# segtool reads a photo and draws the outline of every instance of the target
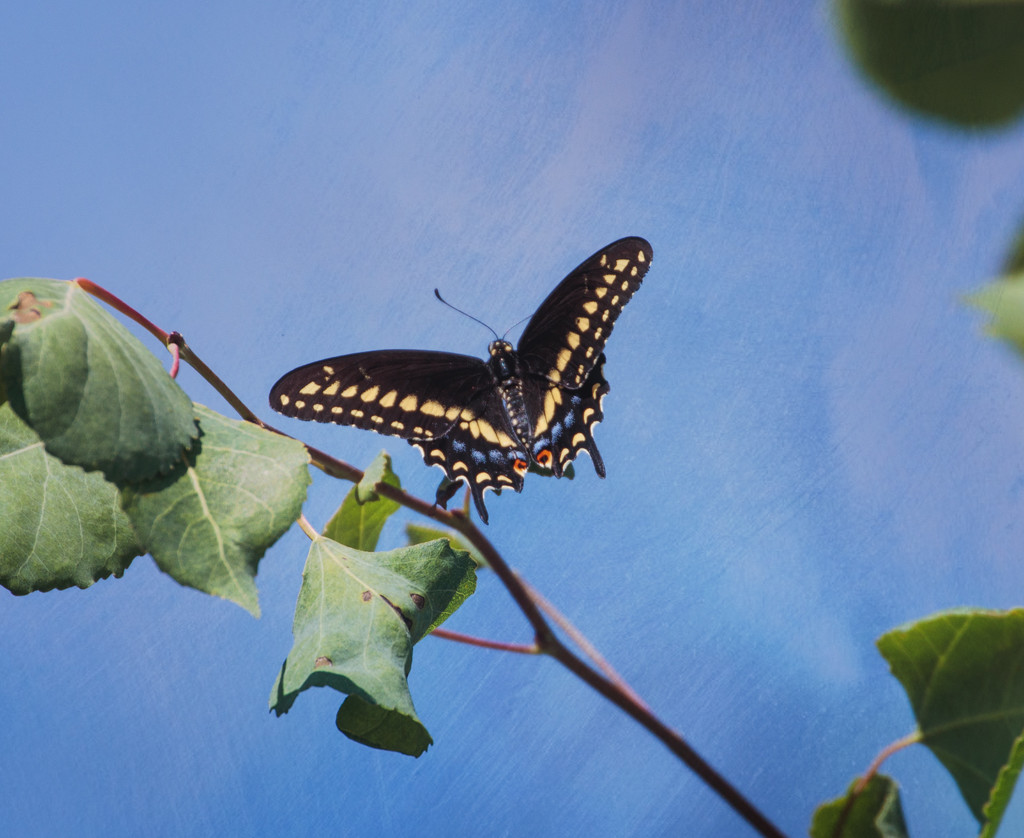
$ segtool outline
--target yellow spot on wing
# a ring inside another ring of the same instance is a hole
[[[576,320],[576,325],[578,329],[581,333],[585,332],[589,329],[590,323],[589,319],[585,317],[578,317]]]
[[[331,409],[331,413],[335,415],[339,415],[343,413],[343,408],[339,406],[333,406]]]
[[[323,395],[328,396],[333,396],[337,393],[340,388],[340,381],[336,380],[323,390]]]
[[[614,271],[621,273],[629,265],[630,259],[621,259],[616,261]]]
[[[279,398],[280,404],[283,406],[287,406],[290,402],[289,396],[285,394],[281,394]]]
[[[322,387],[317,382],[311,381],[301,388],[300,393],[304,395],[312,395],[318,393]]]
[[[586,436],[582,433],[578,433],[572,438],[571,445],[574,447],[579,447],[586,442]]]
[[[333,376],[335,371],[333,367],[328,365],[323,365],[322,370],[328,375]]]
[[[420,407],[420,411],[425,414],[431,416],[439,417],[444,415],[445,411],[442,405],[435,401],[430,400],[423,403]]]
[[[395,420],[390,423],[390,426],[397,431],[402,431],[405,429],[405,425],[399,421]]]
[[[408,395],[399,403],[399,407],[404,411],[409,412],[415,411],[417,407],[417,398],[413,395]]]
[[[591,315],[595,313],[598,308],[598,303],[592,300],[583,304],[583,308],[585,312]]]
[[[575,349],[579,346],[581,338],[579,334],[574,332],[569,332],[566,338],[567,343],[571,349]]]
[[[394,405],[397,395],[397,390],[391,390],[379,400],[379,405],[384,408],[389,408]]]
[[[360,410],[354,409],[351,411],[351,415],[355,418],[360,419],[364,417],[364,412]]]
[[[362,401],[368,403],[376,399],[379,393],[379,386],[374,386],[362,393],[360,397]]]
[[[349,399],[355,396],[358,391],[358,385],[352,385],[347,388],[341,393],[341,398]]]
[[[318,403],[312,406],[313,411],[318,413],[323,411],[324,407],[322,404]]]
[[[485,440],[493,444],[498,444],[498,436],[493,426],[489,423],[483,420],[478,420],[478,423],[481,435]]]
[[[572,353],[567,349],[563,349],[559,353],[556,359],[556,369],[560,371],[564,370],[571,358]]]

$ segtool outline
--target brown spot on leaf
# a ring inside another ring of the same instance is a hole
[[[425,605],[425,597],[416,593],[410,595],[413,602],[417,609],[422,610]]]
[[[333,665],[333,661],[328,657],[324,656],[320,656],[316,658],[314,668],[321,668],[328,667]]]
[[[404,614],[402,610],[393,603],[385,596],[381,595],[381,598],[393,609],[403,622],[407,629],[411,630],[412,626],[412,621]]]
[[[53,303],[49,301],[39,301],[33,292],[25,291],[18,294],[18,300],[8,308],[14,312],[10,317],[16,323],[29,323],[40,319],[42,314],[38,306],[52,307]]]
[[[363,602],[369,602],[372,598],[372,593],[370,590],[366,590],[361,593],[361,598]]]

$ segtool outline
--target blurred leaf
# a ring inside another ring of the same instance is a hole
[[[1024,731],[1024,608],[1007,612],[961,611],[944,613],[882,635],[877,645],[909,696],[923,740],[952,775],[975,818],[993,834],[1005,810],[1024,759],[1021,736]]]
[[[487,562],[479,551],[459,536],[449,531],[438,528],[429,527],[412,523],[407,523],[405,529],[409,545],[419,544],[438,539],[447,539],[454,550],[467,552],[478,567],[487,567]]]
[[[350,738],[367,745],[417,756],[433,741],[416,715],[406,679],[411,666],[412,646],[453,610],[452,603],[465,598],[463,593],[475,583],[474,566],[465,554],[455,553],[444,540],[382,553],[366,553],[321,537],[312,543],[306,563],[293,626],[295,641],[272,692],[270,706],[279,716],[289,710],[299,693],[312,686],[329,686],[350,696],[341,706],[335,723]]]
[[[374,550],[386,520],[400,508],[398,503],[378,495],[372,488],[382,482],[400,489],[400,481],[391,469],[391,459],[383,450],[364,473],[363,479],[350,490],[340,506],[323,531],[324,536],[339,543],[367,552]]]
[[[1019,352],[1024,354],[1024,277],[1012,276],[995,280],[966,298],[967,303],[990,313],[992,318],[985,328],[985,332],[992,337],[1007,341]]]
[[[190,401],[162,367],[156,357],[74,283],[40,278],[0,281],[0,314],[15,325],[0,357],[0,376],[15,412],[40,436],[49,452],[67,463],[101,471],[116,484],[143,479],[167,470],[192,443],[197,434]]]
[[[87,472],[77,466],[69,466],[47,453],[39,437],[16,415],[8,403],[0,404],[0,531],[0,583],[16,594],[78,586],[84,589],[97,580],[111,575],[120,576],[135,557],[144,553],[121,505],[118,490],[97,472]]]
[[[877,774],[872,777],[863,791],[855,800],[843,824],[841,838],[907,838],[908,834],[904,818],[897,784],[889,777]],[[815,812],[810,832],[811,838],[834,838],[836,827],[851,794],[859,779],[851,783],[845,795],[818,808]]]
[[[1008,278],[1017,275],[1018,281],[1024,273],[1024,229],[1019,230],[1004,264],[1003,274]]]
[[[1017,118],[1024,108],[1024,4],[1016,0],[993,1],[972,0],[837,0],[839,19],[848,50],[860,70],[902,106],[963,126],[982,127],[999,126]]]
[[[308,456],[301,443],[242,421],[231,420],[197,403],[195,409],[202,435],[190,453],[183,456],[171,472],[124,490],[125,506],[139,536],[160,567],[180,583],[234,601],[255,615],[260,614],[254,578],[262,555],[298,518],[309,481]]]

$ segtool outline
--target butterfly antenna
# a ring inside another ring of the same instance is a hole
[[[513,330],[522,323],[531,317],[531,315],[527,315],[509,327],[506,331],[502,336],[502,340]]]
[[[448,307],[483,326],[490,331],[494,335],[495,339],[499,339],[497,333],[487,324],[475,317],[449,303],[442,297],[437,288],[435,288],[434,293],[438,300]]]

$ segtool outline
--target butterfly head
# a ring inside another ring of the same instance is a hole
[[[507,341],[499,339],[489,343],[489,366],[496,380],[500,382],[507,381],[517,374],[517,365],[513,346]]]

